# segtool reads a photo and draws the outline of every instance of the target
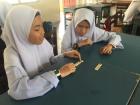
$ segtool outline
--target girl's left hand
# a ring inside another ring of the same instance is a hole
[[[111,44],[107,44],[107,45],[101,48],[100,50],[100,54],[110,55],[112,53],[112,49],[113,47]]]
[[[79,60],[81,60],[81,56],[79,52],[76,50],[72,50],[70,51],[64,52],[64,56],[70,57],[73,58],[79,58]]]
[[[92,40],[88,38],[89,39],[86,39],[82,40],[78,43],[79,47],[90,45],[92,45],[93,41]]]

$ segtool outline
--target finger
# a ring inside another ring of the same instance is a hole
[[[80,61],[81,60],[81,56],[80,53],[78,53],[74,55],[77,59],[78,57]]]
[[[100,48],[99,52],[100,50],[100,54],[103,54],[103,48]]]
[[[108,50],[106,49],[105,48],[102,52],[102,54],[106,54],[104,55],[108,54]]]
[[[75,64],[74,63],[70,63],[71,68],[75,68]]]
[[[102,51],[105,55],[106,52],[106,48],[103,48]]]
[[[78,55],[77,59],[78,57],[80,62],[81,60],[81,55]]]
[[[109,53],[110,51],[106,46],[104,50],[105,53]]]
[[[76,70],[76,68],[73,68],[73,72],[77,71]]]
[[[79,60],[81,61],[81,56],[79,56]]]
[[[74,58],[79,58],[78,55],[74,54],[71,56]]]
[[[110,50],[109,53],[110,55],[112,52],[112,50]]]
[[[75,68],[75,64],[73,63],[68,63],[69,68]]]
[[[75,50],[75,52],[74,56],[79,58],[79,60],[81,60],[81,56],[79,52]]]
[[[110,52],[110,50],[109,52],[108,50],[104,53],[108,55]]]
[[[76,71],[76,70],[75,66],[74,68],[71,68],[71,71],[72,73]]]

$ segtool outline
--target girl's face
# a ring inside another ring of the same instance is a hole
[[[44,31],[42,23],[42,20],[40,15],[36,16],[32,24],[31,30],[29,36],[28,40],[29,40],[30,43],[39,45],[40,44],[43,42],[44,36]]]
[[[77,25],[75,30],[77,34],[78,33],[81,37],[82,36],[88,32],[90,28],[90,25],[88,21],[86,20],[84,20]]]

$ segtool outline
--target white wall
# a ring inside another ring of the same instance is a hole
[[[33,7],[38,9],[41,10],[43,18],[43,19],[48,21],[49,19],[49,21],[58,22],[60,21],[60,11],[59,0],[39,0],[38,2],[26,4],[32,6],[33,6]]]

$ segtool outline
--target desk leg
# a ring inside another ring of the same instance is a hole
[[[134,96],[135,98],[135,93],[140,82],[140,77],[136,80],[136,84],[133,90],[132,91],[132,92],[128,100],[126,105],[131,105],[131,101],[132,103]]]

